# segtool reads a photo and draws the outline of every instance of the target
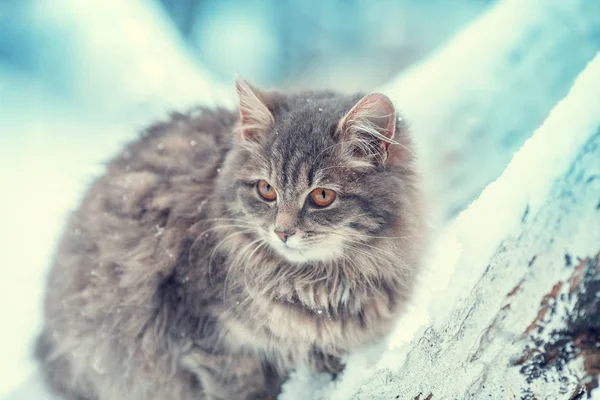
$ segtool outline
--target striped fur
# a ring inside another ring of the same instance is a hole
[[[108,164],[106,173],[95,181],[67,225],[48,279],[44,328],[35,350],[49,383],[68,400],[258,399],[276,395],[282,380],[294,366],[304,363],[321,370],[340,371],[339,357],[387,335],[409,298],[425,242],[423,205],[409,135],[394,115],[389,147],[381,145],[379,136],[367,131],[359,145],[386,154],[376,160],[363,152],[348,152],[369,114],[364,110],[346,117],[362,96],[344,96],[330,92],[260,95],[247,102],[243,97],[250,93],[242,87],[241,104],[253,119],[241,120],[237,111],[199,109],[186,114],[173,114],[169,121],[154,125]],[[306,198],[312,187],[329,186],[339,194],[327,209],[311,208]],[[289,248],[279,248],[272,231],[278,214],[297,229]],[[275,203],[262,202],[253,184],[261,178],[271,183],[280,197]],[[244,135],[244,123],[252,124],[253,136]]]

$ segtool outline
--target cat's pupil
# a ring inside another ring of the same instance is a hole
[[[322,196],[324,200],[326,197],[326,195],[325,190],[322,190],[321,196]]]
[[[271,188],[272,187],[268,184],[267,183],[266,190],[268,192],[270,192]]]

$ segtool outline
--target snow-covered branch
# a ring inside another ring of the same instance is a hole
[[[487,187],[479,199],[457,218],[434,248],[414,309],[400,321],[393,346],[400,345],[404,336],[428,314],[427,321],[408,344],[388,350],[379,363],[379,371],[361,387],[356,399],[403,399],[500,398],[538,398],[573,399],[598,386],[600,370],[600,299],[600,160],[600,53],[577,79],[569,95],[557,105],[546,121],[516,155],[500,178]],[[442,276],[445,270],[452,275],[447,283]],[[434,293],[435,298],[428,309],[423,308]]]

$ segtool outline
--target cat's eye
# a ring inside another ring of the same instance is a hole
[[[317,188],[312,191],[310,195],[313,204],[319,207],[327,207],[333,202],[336,197],[336,192],[332,190],[323,188]]]
[[[274,201],[277,197],[275,190],[268,182],[264,180],[260,180],[257,184],[257,190],[261,197],[266,200],[269,201]]]

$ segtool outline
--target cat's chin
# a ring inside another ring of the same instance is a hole
[[[282,243],[279,239],[269,241],[272,248],[282,257],[290,263],[296,263],[327,262],[335,260],[338,256],[337,252],[330,246],[313,246],[300,248]]]
[[[333,259],[330,254],[328,255],[315,254],[315,252],[307,250],[286,249],[284,250],[276,249],[277,253],[278,253],[289,262],[294,263],[299,263],[322,262],[329,261]]]

